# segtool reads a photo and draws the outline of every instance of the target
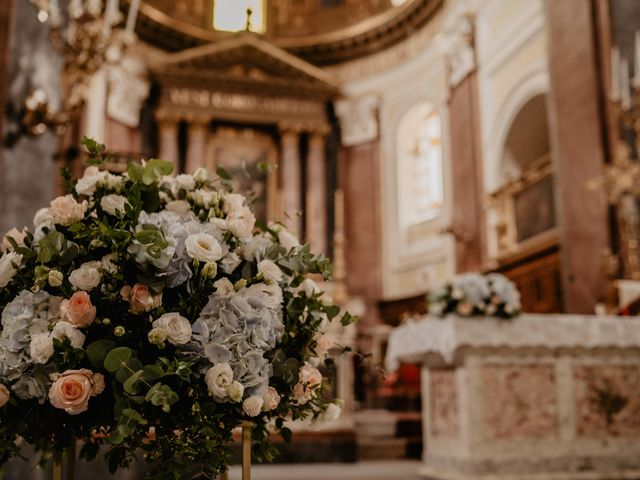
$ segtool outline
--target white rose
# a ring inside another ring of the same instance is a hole
[[[78,203],[71,194],[59,197],[50,202],[49,213],[54,224],[59,224],[64,226],[68,226],[81,220],[84,216],[87,209],[87,202]]]
[[[10,393],[8,389],[4,384],[0,384],[0,408],[5,406],[8,402],[10,397]]]
[[[101,260],[101,267],[104,271],[108,273],[113,274],[117,273],[119,269],[118,265],[114,262],[118,259],[118,255],[116,252],[104,255]]]
[[[4,251],[8,251],[9,249],[13,249],[12,245],[9,241],[9,238],[13,239],[18,246],[24,246],[24,241],[27,235],[26,227],[21,231],[16,228],[12,228],[4,237],[0,246],[0,250]]]
[[[65,339],[69,339],[71,344],[75,348],[82,348],[84,344],[86,337],[80,330],[70,323],[65,321],[58,321],[54,326],[52,333],[52,337],[61,341]]]
[[[281,399],[276,389],[272,387],[269,387],[263,396],[264,403],[262,409],[265,411],[270,411],[275,409],[279,404]]]
[[[49,212],[49,208],[44,207],[38,210],[35,215],[33,221],[34,226],[36,229],[45,227],[49,227],[53,226],[53,219]]]
[[[211,262],[219,260],[222,256],[222,248],[219,242],[211,235],[203,233],[189,235],[185,240],[185,244],[188,255],[193,258],[206,262]]]
[[[254,417],[260,414],[264,401],[261,396],[254,395],[244,400],[242,406],[245,413],[250,417]]]
[[[317,340],[316,353],[321,356],[326,355],[329,351],[333,347],[335,343],[331,334],[324,334],[319,336]]]
[[[101,266],[101,262],[88,262],[81,265],[80,268],[73,270],[69,276],[70,283],[78,290],[90,291],[100,284],[102,277],[99,269]]]
[[[176,200],[167,202],[166,206],[166,210],[176,213],[180,214],[184,214],[188,213],[191,209],[189,202],[182,200]]]
[[[277,232],[279,242],[287,251],[300,246],[299,240],[290,232],[283,228]]]
[[[227,390],[233,382],[233,373],[229,363],[220,363],[209,369],[205,375],[205,380],[209,393],[217,400],[224,400],[227,396]]]
[[[104,172],[102,172],[95,166],[88,166],[85,170],[82,178],[79,179],[76,185],[75,189],[78,194],[81,195],[91,196],[95,193],[97,185],[104,177]]]
[[[194,171],[193,177],[196,182],[204,183],[208,181],[209,179],[209,172],[205,169],[206,168],[198,167],[195,172]]]
[[[244,393],[244,386],[240,382],[235,381],[227,388],[227,395],[232,401],[237,402],[241,401]]]
[[[260,261],[257,265],[258,272],[262,274],[264,279],[267,280],[278,283],[278,282],[282,281],[283,275],[281,270],[276,263],[270,260],[267,259]]]
[[[18,254],[14,252],[8,252],[0,257],[0,288],[4,287],[13,279],[22,263],[22,255]]]
[[[108,214],[114,216],[122,217],[125,212],[125,206],[127,203],[126,197],[120,195],[114,194],[110,194],[102,197],[100,201],[100,205],[103,210]]]
[[[236,269],[241,262],[240,257],[234,252],[230,252],[225,256],[221,262],[222,269],[225,273],[230,274]]]
[[[218,280],[213,284],[217,294],[223,296],[228,296],[235,293],[235,289],[233,285],[228,278],[222,278]]]
[[[53,356],[54,352],[53,340],[48,333],[40,333],[42,334],[37,334],[32,337],[30,343],[30,355],[33,361],[40,364],[44,364]]]
[[[182,345],[187,343],[191,340],[192,330],[191,325],[188,319],[174,312],[165,314],[153,322],[153,327],[163,329],[166,333],[168,342],[177,345]]]
[[[336,404],[332,403],[327,406],[325,411],[319,416],[315,425],[317,429],[321,429],[325,428],[333,423],[341,416],[342,412],[342,408]]]

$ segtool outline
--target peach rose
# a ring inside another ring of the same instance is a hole
[[[105,387],[103,374],[95,373],[87,369],[81,369],[79,370],[68,370],[60,374],[53,374],[51,377],[54,382],[51,386],[49,392],[49,398],[50,402],[54,407],[65,410],[69,415],[76,415],[84,412],[88,410],[88,404],[90,397],[101,394]]]
[[[8,389],[4,384],[0,384],[0,408],[7,404],[9,400],[10,396],[10,393]]]
[[[312,387],[318,385],[322,382],[322,375],[318,369],[309,365],[304,365],[300,370],[299,376],[299,380],[301,384],[307,385]]]
[[[96,308],[92,305],[91,300],[87,292],[83,291],[75,292],[70,299],[63,300],[60,307],[61,315],[62,320],[68,322],[74,326],[80,328],[89,326],[94,321],[96,314]]]
[[[158,307],[162,304],[162,293],[154,294],[147,285],[138,283],[133,286],[135,287],[126,286],[121,289],[121,294],[122,298],[130,303],[130,311],[137,314],[150,311]]]

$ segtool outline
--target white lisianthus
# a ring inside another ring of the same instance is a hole
[[[10,397],[10,392],[8,388],[3,384],[0,384],[0,408],[4,407],[8,402]]]
[[[225,273],[230,274],[238,267],[241,262],[240,257],[234,252],[230,252],[222,259],[221,264],[222,269]]]
[[[49,271],[47,279],[48,280],[48,284],[52,287],[58,287],[62,285],[64,278],[64,277],[63,273],[57,270],[53,269]]]
[[[78,290],[90,291],[99,285],[102,279],[102,276],[99,269],[101,268],[101,262],[88,262],[81,265],[80,268],[73,270],[69,276],[70,283]]]
[[[283,275],[281,270],[276,263],[271,260],[266,259],[261,261],[257,264],[258,273],[261,273],[264,279],[270,281],[277,283],[282,281]]]
[[[310,298],[316,293],[321,292],[316,282],[311,279],[307,278],[299,285],[298,289],[304,292],[307,297]]]
[[[203,183],[208,181],[209,179],[209,174],[206,168],[198,167],[194,173],[193,176],[194,180],[197,182]]]
[[[22,263],[22,255],[18,254],[14,252],[8,252],[0,257],[0,288],[4,287],[13,279]]]
[[[50,214],[53,223],[65,226],[68,226],[81,220],[85,215],[87,208],[87,202],[78,203],[71,194],[59,197],[51,201],[48,213]]]
[[[251,238],[255,224],[255,217],[248,206],[244,206],[239,212],[231,214],[227,219],[227,227],[229,231],[239,238],[246,239]]]
[[[204,233],[196,233],[188,236],[185,241],[185,244],[187,252],[190,257],[206,262],[213,262],[222,258],[222,248],[219,242],[211,235]]]
[[[188,174],[180,174],[175,177],[175,185],[180,188],[185,190],[190,191],[195,189],[195,181],[193,176]]]
[[[241,213],[246,199],[243,195],[239,194],[231,193],[224,196],[224,212],[231,216],[236,215]]]
[[[25,227],[21,231],[16,228],[12,228],[4,237],[0,245],[0,251],[7,251],[13,248],[11,242],[10,244],[9,238],[13,239],[18,246],[24,246],[24,241],[27,235],[27,231]]]
[[[100,201],[100,205],[103,211],[110,215],[114,216],[121,217],[125,214],[125,205],[127,205],[127,200],[125,196],[114,194],[110,194],[102,197]]]
[[[44,364],[53,356],[54,352],[53,340],[48,333],[40,333],[32,336],[30,343],[29,350],[31,358],[35,363]]]
[[[168,342],[177,345],[182,345],[187,343],[191,340],[192,330],[191,325],[188,319],[174,312],[170,313],[166,313],[153,322],[153,327],[163,329],[166,333]]]
[[[71,344],[75,348],[82,348],[84,344],[86,337],[81,331],[72,324],[66,321],[58,321],[54,326],[52,333],[52,337],[61,341],[65,339],[69,339]]]
[[[205,380],[209,393],[217,400],[225,400],[227,396],[227,390],[233,382],[233,371],[228,363],[219,363],[208,370],[205,375]]]
[[[239,381],[235,381],[227,388],[227,394],[230,399],[235,402],[241,402],[244,392],[244,387]]]
[[[94,194],[96,190],[98,184],[104,177],[105,173],[100,171],[97,166],[90,166],[85,169],[83,177],[78,180],[75,187],[76,192],[80,195],[90,196]]]
[[[235,289],[233,285],[228,278],[222,278],[218,280],[213,284],[217,294],[223,296],[227,296],[231,295],[235,293]]]
[[[287,230],[283,228],[277,232],[278,238],[279,243],[288,251],[292,249],[300,246],[300,243],[296,236]]]
[[[176,213],[180,214],[184,214],[188,213],[191,209],[189,202],[182,200],[176,200],[167,202],[166,206],[166,210]]]
[[[264,401],[262,409],[265,411],[270,411],[275,409],[279,405],[281,398],[275,388],[271,387],[268,387],[267,391],[264,393],[263,398]]]
[[[242,406],[245,413],[250,417],[254,417],[260,414],[264,401],[261,396],[254,395],[244,400]]]
[[[188,197],[193,200],[195,204],[203,207],[209,208],[218,201],[219,197],[217,192],[200,189],[198,189],[193,192],[189,192]]]

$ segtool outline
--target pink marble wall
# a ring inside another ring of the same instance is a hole
[[[431,412],[430,416],[431,424],[431,435],[434,437],[457,437],[459,433],[458,410],[458,401],[455,370],[451,369],[434,369],[430,371],[430,396]]]
[[[640,437],[640,366],[620,366],[575,367],[574,371],[574,387],[577,435],[585,437],[602,437],[613,436]],[[609,410],[609,418],[606,417]]]
[[[555,375],[553,366],[535,365],[487,365],[482,367],[482,404],[483,436],[488,439],[503,439],[523,437],[534,438],[552,438],[558,436],[558,413]]]

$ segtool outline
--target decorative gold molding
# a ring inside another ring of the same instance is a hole
[[[267,34],[265,38],[277,46],[318,65],[336,64],[379,51],[406,38],[431,19],[443,4],[443,0],[407,0],[402,6],[391,8],[379,14],[338,30],[321,34],[298,37],[271,37]],[[207,29],[176,19],[147,2],[143,2],[140,9],[140,16],[137,26],[137,32],[145,41],[170,51],[177,51],[203,44],[220,41],[234,36],[236,34]]]

